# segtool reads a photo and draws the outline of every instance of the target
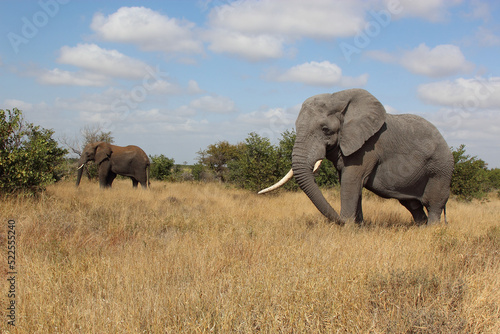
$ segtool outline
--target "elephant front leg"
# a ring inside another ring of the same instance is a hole
[[[116,173],[112,172],[111,171],[108,175],[107,182],[107,187],[111,187],[113,182],[117,175]]]
[[[111,185],[113,181],[116,176],[116,174],[111,171],[111,167],[109,161],[104,161],[100,164],[99,169],[99,183],[101,188],[106,188],[111,187]]]
[[[136,179],[132,177],[131,178],[133,184],[133,188],[137,188],[138,186],[139,181]]]
[[[341,182],[341,218],[346,221],[353,221],[360,225],[363,221],[362,202],[362,189],[361,182]]]

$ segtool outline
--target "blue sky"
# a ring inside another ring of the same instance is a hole
[[[366,89],[378,98],[390,113],[414,113],[422,116],[437,126],[450,146],[466,145],[467,152],[486,161],[491,169],[500,166],[500,2],[480,0],[350,0],[279,0],[107,1],[42,0],[38,1],[0,1],[0,109],[23,109],[26,120],[54,130],[56,138],[76,138],[84,126],[99,125],[114,136],[116,145],[136,144],[151,155],[164,154],[179,163],[196,161],[198,151],[224,139],[236,145],[254,131],[277,143],[283,131],[292,129],[303,101],[313,95],[357,87]]]

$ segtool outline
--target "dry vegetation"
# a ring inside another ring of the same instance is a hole
[[[303,193],[280,192],[267,197],[214,184],[165,183],[155,182],[149,191],[132,190],[129,181],[118,180],[111,191],[100,191],[96,183],[85,183],[77,190],[72,183],[61,183],[50,187],[40,199],[3,200],[0,212],[2,221],[1,244],[6,245],[7,219],[14,218],[17,224],[17,263],[19,273],[17,283],[17,325],[15,329],[6,325],[6,292],[2,291],[0,329],[16,333],[123,333],[236,332],[291,333],[500,333],[500,200],[492,196],[489,201],[464,203],[451,200],[447,208],[449,224],[422,228],[411,226],[409,213],[396,202],[367,195],[364,200],[364,213],[369,222],[362,228],[350,225],[339,227],[326,222]],[[327,197],[337,210],[340,206],[337,192],[327,191]],[[0,256],[6,281],[6,246]]]

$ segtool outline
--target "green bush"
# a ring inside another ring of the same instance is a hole
[[[279,163],[277,152],[268,138],[262,137],[255,133],[250,133],[238,152],[237,158],[231,161],[228,166],[230,171],[229,173],[231,182],[235,183],[237,186],[254,191],[260,190],[274,183],[278,179]]]
[[[500,168],[495,168],[493,169],[488,171],[487,175],[489,180],[489,183],[492,189],[500,190]]]
[[[228,173],[229,173],[228,166],[229,162],[235,159],[238,155],[239,145],[232,145],[225,141],[221,141],[217,143],[209,145],[206,150],[200,151],[198,152],[199,158],[198,160],[200,165],[205,167],[205,171],[209,171],[209,174],[216,176],[214,177],[223,182],[227,181]],[[199,174],[203,171],[198,167],[197,173],[199,178],[201,174]]]
[[[175,161],[161,154],[161,155],[150,156],[151,161],[150,170],[150,178],[153,179],[161,180],[165,181],[170,179],[173,173],[173,169]]]
[[[293,147],[295,142],[296,134],[294,130],[287,130],[282,133],[282,136],[279,142],[278,147],[274,148],[277,150],[278,163],[277,167],[278,171],[278,178],[284,177],[289,171],[292,167],[292,155]],[[298,190],[299,188],[297,183],[294,178],[286,183],[282,188],[289,190]]]
[[[12,110],[0,110],[0,192],[3,194],[16,194],[23,193],[33,195],[43,191],[47,185],[60,179],[62,170],[60,167],[67,151],[59,147],[57,142],[52,137],[54,132],[26,122],[23,119],[22,113],[19,109],[15,108]]]
[[[469,201],[475,198],[477,199],[482,198],[489,189],[489,184],[488,173],[486,167],[486,163],[482,160],[470,155],[465,154],[465,145],[461,144],[456,150],[452,150],[454,161],[454,170],[451,183],[451,193],[460,199]]]
[[[339,180],[338,173],[335,167],[331,161],[324,159],[316,175],[315,179],[317,184],[321,187],[331,187],[339,185]]]
[[[193,165],[191,169],[191,173],[195,181],[210,182],[214,181],[217,179],[213,171],[211,170],[201,162],[198,162]]]

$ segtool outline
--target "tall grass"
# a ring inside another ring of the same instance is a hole
[[[111,190],[101,191],[95,183],[83,183],[78,190],[68,183],[54,185],[39,199],[12,199],[3,201],[0,213],[2,220],[1,244],[6,245],[5,231],[8,219],[15,218],[17,226],[17,321],[15,329],[6,325],[6,298],[2,299],[0,329],[14,333],[191,333],[206,332],[227,333],[278,332],[347,333],[500,333],[500,200],[495,198],[482,202],[463,203],[450,200],[447,209],[449,224],[427,227],[412,226],[410,214],[399,203],[366,194],[363,205],[366,224],[362,227],[350,225],[339,227],[326,222],[303,193],[280,193],[263,196],[214,184],[165,183],[155,182],[149,191],[132,189],[129,181],[117,180]],[[325,194],[335,208],[339,209],[339,193],[332,189]],[[2,245],[1,264],[6,267],[6,247]]]

